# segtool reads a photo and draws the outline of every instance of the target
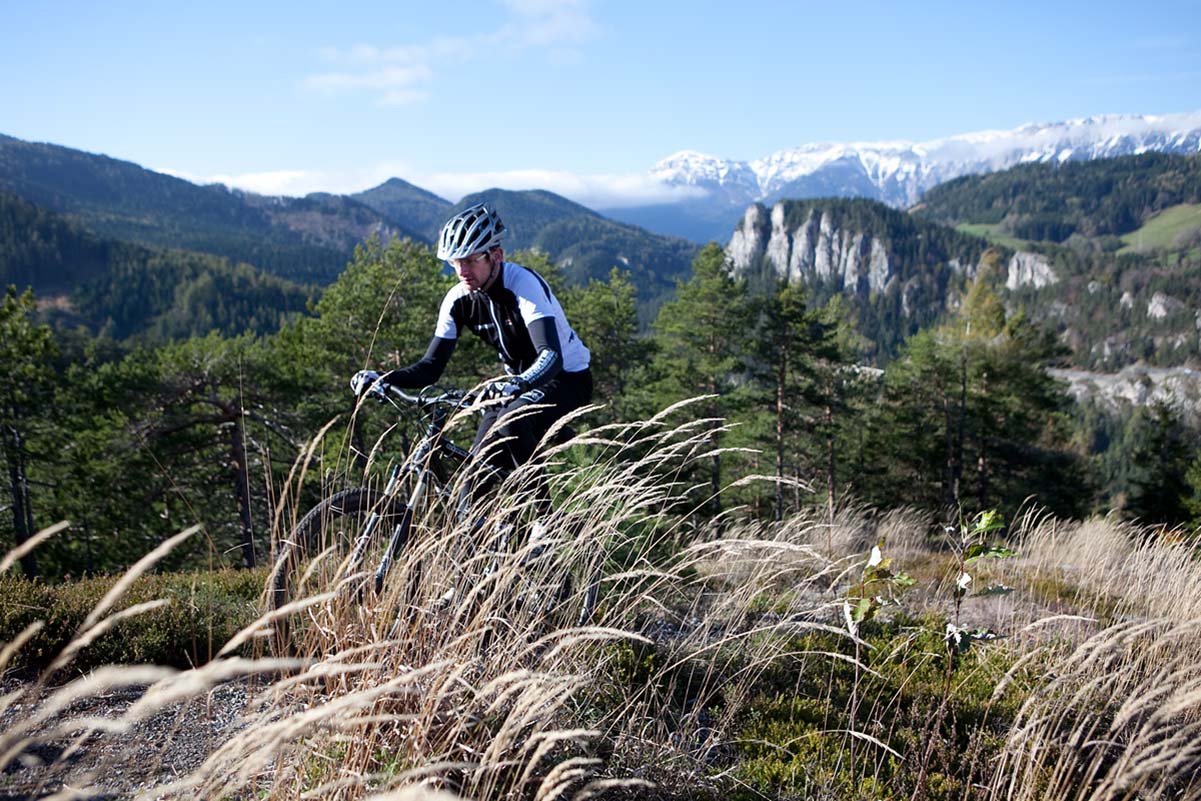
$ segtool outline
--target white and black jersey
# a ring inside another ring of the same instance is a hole
[[[568,322],[562,308],[546,281],[534,272],[519,264],[504,262],[496,278],[486,290],[472,292],[460,282],[447,292],[441,305],[433,339],[424,357],[417,362],[384,375],[383,381],[401,387],[418,387],[430,385],[440,377],[463,330],[470,330],[496,349],[508,372],[519,379],[524,387],[540,387],[562,373],[579,376],[589,369],[590,353]]]
[[[457,284],[444,296],[435,330],[435,337],[455,340],[464,328],[472,331],[497,350],[510,372],[518,374],[532,368],[539,355],[528,329],[535,320],[553,317],[562,359],[562,369],[568,372],[579,372],[589,367],[590,354],[568,322],[561,306],[546,281],[534,272],[519,264],[504,262],[494,283],[486,290],[472,293],[462,284]]]

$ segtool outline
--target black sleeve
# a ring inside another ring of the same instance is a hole
[[[435,383],[442,374],[455,348],[457,340],[434,337],[422,358],[413,364],[387,373],[381,377],[382,382],[404,389],[409,389],[425,387]]]
[[[527,388],[535,388],[544,384],[556,377],[562,368],[561,348],[557,332],[556,319],[552,316],[537,319],[528,324],[528,329],[537,357],[532,365],[515,378]]]

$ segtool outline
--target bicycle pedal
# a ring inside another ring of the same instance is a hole
[[[521,564],[524,567],[531,565],[539,561],[552,550],[549,544],[541,544],[532,548],[522,559]]]
[[[454,603],[456,595],[456,589],[452,587],[430,603],[430,610],[436,614],[444,612],[452,607]]]

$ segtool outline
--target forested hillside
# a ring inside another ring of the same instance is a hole
[[[34,289],[47,316],[65,325],[82,324],[94,332],[118,339],[136,337],[156,342],[219,331],[227,335],[276,332],[289,319],[303,313],[315,290],[215,256],[178,250],[155,249],[101,238],[66,219],[0,190],[0,285]]]
[[[1136,230],[1153,216],[1175,205],[1201,203],[1201,157],[1151,153],[1092,161],[1073,161],[1058,165],[1044,163],[1023,165],[1000,172],[959,178],[930,189],[914,209],[915,214],[949,225],[971,224],[993,226],[996,233],[1030,241],[1067,242],[1071,237],[1101,239],[1100,246],[1116,251],[1121,245],[1118,237]]]
[[[431,241],[435,241],[441,225],[447,218],[453,203],[398,178],[392,178],[379,186],[351,195],[351,198],[368,206],[390,220],[403,221]]]
[[[514,253],[558,286],[569,317],[591,350],[600,409],[580,425],[640,419],[686,398],[705,396],[687,414],[729,420],[730,426],[709,434],[714,451],[679,478],[706,512],[773,521],[805,508],[833,511],[847,503],[917,507],[939,518],[960,507],[1016,510],[1033,494],[1045,507],[1068,516],[1113,506],[1178,522],[1189,519],[1187,502],[1201,487],[1174,484],[1169,505],[1159,496],[1163,474],[1184,476],[1195,458],[1198,433],[1168,416],[1118,431],[1099,421],[1090,429],[1074,428],[1066,389],[1045,370],[1062,358],[1055,341],[1023,315],[1006,315],[997,274],[985,264],[973,279],[963,301],[943,322],[908,338],[882,372],[859,367],[858,342],[840,295],[817,307],[796,287],[772,285],[753,292],[747,281],[730,275],[723,249],[711,244],[698,255],[677,295],[658,311],[649,337],[639,337],[633,287],[626,272],[570,289],[546,256],[530,251]],[[30,519],[0,519],[0,535],[19,542],[45,520],[73,519],[85,534],[43,550],[43,568],[52,573],[111,569],[187,522],[202,523],[216,552],[200,540],[173,555],[176,565],[207,563],[218,553],[231,562],[251,564],[269,550],[264,524],[281,512],[276,491],[317,430],[352,407],[346,379],[364,365],[388,370],[424,353],[436,307],[449,281],[426,246],[396,240],[367,245],[315,305],[314,316],[291,320],[277,333],[259,337],[212,334],[149,348],[103,354],[64,341],[36,321],[34,297],[9,293],[4,312],[3,397],[19,398],[5,414],[21,437],[7,445],[29,478],[9,486],[14,508],[32,509]],[[323,469],[313,471],[296,504],[339,485],[362,466],[339,455],[371,447],[396,419],[386,408],[361,410],[353,429],[343,419],[325,433]],[[464,342],[443,382],[467,387],[497,371],[495,356]],[[1119,476],[1078,431],[1139,441]],[[1170,456],[1148,445],[1157,439],[1175,444]],[[391,449],[375,453],[381,469]],[[390,435],[381,444],[399,447]]]
[[[1108,160],[1020,166],[1004,172],[958,179],[931,191],[924,202],[906,213],[865,200],[782,201],[770,209],[757,205],[749,208],[727,247],[737,271],[752,278],[766,275],[806,286],[819,303],[837,292],[850,304],[857,328],[866,340],[864,356],[876,360],[888,360],[903,340],[955,308],[967,281],[987,262],[998,274],[1009,313],[1024,313],[1059,336],[1071,364],[1085,369],[1116,370],[1136,364],[1160,366],[1196,365],[1201,357],[1201,204],[1201,158],[1151,154]]]
[[[931,190],[912,213],[1032,254],[1044,269],[1042,281],[1015,284],[1012,303],[1053,327],[1071,350],[1073,362],[1082,367],[1112,371],[1136,363],[1164,366],[1201,364],[1201,347],[1197,334],[1201,320],[1201,216],[1195,212],[1201,199],[1201,156],[1146,154],[1115,159],[1054,165],[1026,165],[996,174],[961,178]]]
[[[535,248],[549,255],[573,284],[604,278],[614,265],[630,271],[636,287],[644,326],[672,290],[676,279],[685,275],[698,246],[686,240],[653,234],[631,225],[616,222],[548,191],[516,192],[494,190],[466,197],[455,207],[440,197],[397,178],[351,196],[314,193],[302,198],[260,196],[215,185],[203,187],[123,161],[48,144],[31,143],[0,135],[0,190],[8,191],[43,209],[63,215],[102,238],[148,246],[210,253],[296,282],[329,285],[352,256],[355,246],[374,235],[384,241],[397,237],[432,243],[445,219],[456,208],[487,200],[498,204],[513,233],[509,248]]]
[[[853,351],[885,368],[884,388],[919,354],[934,362],[951,349],[945,339],[930,336],[961,318],[972,297],[968,288],[983,281],[1022,342],[1041,342],[1038,359],[1046,366],[1072,367],[1074,403],[1059,405],[1061,435],[1073,443],[1074,459],[1047,467],[1062,478],[1077,469],[1078,491],[1092,496],[1092,503],[1118,506],[1146,521],[1178,521],[1191,449],[1200,440],[1194,408],[1201,386],[1201,222],[1194,213],[1198,158],[1148,156],[1059,166],[1035,165],[956,181],[930,193],[929,202],[905,213],[863,200],[788,201],[749,208],[727,249],[737,274],[757,283],[781,281],[804,291],[813,304],[837,303]],[[971,360],[957,382],[950,363],[924,376],[934,388],[956,383],[971,396]],[[870,469],[856,476],[867,495],[877,497],[914,491],[918,483],[874,495]],[[937,438],[919,437],[894,457],[901,464],[922,446],[938,450]],[[975,425],[966,421],[944,432],[957,444]],[[1155,381],[1138,367],[1172,368],[1170,376]],[[1115,371],[1129,367],[1122,377],[1096,374],[1091,381],[1081,370]],[[947,409],[947,397],[929,396],[930,407]],[[1028,450],[1020,463],[1030,468],[1039,460]],[[1018,235],[1059,238],[1063,241],[1020,239]],[[1039,498],[1045,498],[1055,482],[1049,480]],[[978,334],[982,324],[974,320],[968,330]],[[947,466],[959,460],[946,450]],[[889,446],[877,441],[875,454]]]
[[[0,135],[0,187],[43,208],[71,217],[98,235],[151,247],[184,249],[214,254],[295,281],[328,284],[344,266],[357,244],[372,235],[423,237],[350,198],[316,193],[304,198],[266,197],[230,190],[221,185],[201,186],[123,161],[48,144],[30,143]]]

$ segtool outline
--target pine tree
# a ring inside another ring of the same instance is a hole
[[[745,281],[732,278],[722,248],[711,242],[693,260],[691,279],[677,284],[676,297],[661,308],[654,325],[659,345],[652,368],[656,379],[652,388],[656,404],[661,407],[684,399],[705,395],[713,397],[690,408],[696,416],[727,419],[738,411],[746,393],[744,360],[748,349],[752,317]],[[710,509],[716,513],[721,507],[722,472],[721,435],[716,435],[709,461]]]
[[[752,348],[757,380],[765,391],[759,405],[770,410],[771,451],[774,456],[775,477],[774,518],[783,519],[787,484],[801,481],[801,475],[825,476],[822,485],[831,512],[835,503],[837,458],[835,418],[840,418],[843,407],[839,391],[842,356],[835,339],[836,326],[822,314],[807,309],[805,291],[800,287],[784,285],[761,297],[758,304],[758,323]]]
[[[0,305],[0,432],[8,476],[8,496],[12,519],[14,544],[19,547],[37,532],[30,488],[30,451],[28,441],[43,419],[51,398],[53,386],[52,360],[56,353],[56,345],[49,327],[33,323],[36,306],[31,289],[19,294],[10,284]],[[38,575],[37,559],[33,554],[28,554],[20,560],[25,574],[30,577]]]
[[[906,344],[901,357],[886,370],[883,402],[874,414],[874,450],[887,458],[874,460],[886,471],[881,502],[908,502],[955,516],[963,506],[1016,508],[1028,495],[1036,494],[1042,503],[1067,515],[1078,511],[1085,493],[1079,461],[1070,450],[1063,415],[1069,403],[1063,389],[1045,370],[1062,352],[1053,340],[1018,314],[1006,319],[987,272],[978,277],[954,321],[913,336]]]
[[[1201,436],[1184,424],[1178,412],[1166,404],[1155,404],[1144,413],[1136,416],[1131,422],[1137,433],[1132,451],[1128,456],[1131,471],[1129,496],[1123,509],[1127,515],[1145,523],[1173,525],[1187,522],[1194,516],[1189,504],[1195,488],[1190,484],[1189,471],[1201,446]]]
[[[631,382],[644,371],[651,359],[652,343],[638,334],[635,292],[628,273],[612,268],[607,283],[591,279],[586,286],[567,290],[563,299],[568,318],[591,354],[591,370],[594,380],[594,400],[608,406],[607,418],[616,419],[628,417],[633,400],[627,397]]]

